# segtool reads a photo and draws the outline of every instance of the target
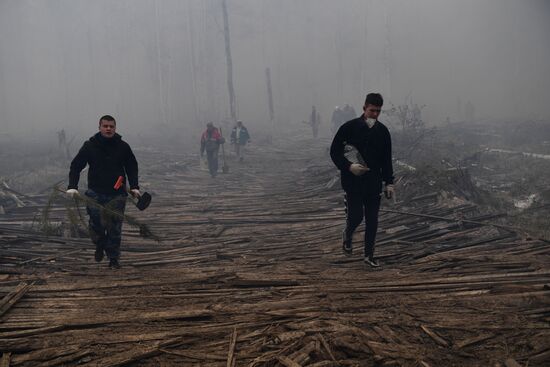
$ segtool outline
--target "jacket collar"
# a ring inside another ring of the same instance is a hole
[[[97,142],[95,143],[110,145],[108,144],[113,144],[121,140],[122,136],[117,133],[116,132],[112,138],[106,138],[102,136],[100,132],[97,132],[94,136],[90,138],[90,141]]]

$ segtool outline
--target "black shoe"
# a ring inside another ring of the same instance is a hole
[[[343,232],[342,242],[343,250],[344,254],[348,256],[351,255],[352,255],[353,250],[352,243],[352,239],[347,237],[346,234],[345,229]]]
[[[116,269],[120,269],[121,267],[120,263],[119,263],[118,259],[111,258],[109,264],[109,268]]]
[[[380,265],[377,259],[376,259],[372,256],[368,257],[365,257],[364,260],[365,264],[366,264],[374,268],[376,268],[380,266]]]
[[[96,246],[94,257],[96,262],[100,262],[103,260],[104,256],[104,252],[102,247],[98,246]]]

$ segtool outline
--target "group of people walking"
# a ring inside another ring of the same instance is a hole
[[[212,177],[216,177],[218,170],[218,160],[220,147],[225,143],[225,139],[222,135],[220,130],[214,126],[213,121],[206,124],[206,130],[202,133],[200,143],[200,153],[202,158],[206,152],[209,171]],[[235,153],[239,161],[243,163],[245,147],[250,141],[250,136],[247,129],[239,119],[233,128],[231,134],[231,143],[234,147]]]
[[[346,122],[357,117],[356,113],[353,107],[348,104],[341,106],[336,106],[333,112],[330,120],[331,126],[331,131],[334,135],[341,125]],[[319,129],[322,124],[321,120],[321,116],[314,105],[307,121],[302,121],[302,123],[310,126],[312,131],[313,138],[317,138],[319,134]]]
[[[392,161],[391,137],[388,128],[378,120],[383,102],[382,95],[370,92],[366,97],[362,115],[345,122],[337,130],[330,147],[330,157],[340,172],[342,188],[345,194],[346,216],[346,224],[342,236],[342,251],[347,255],[353,255],[353,234],[364,218],[366,222],[364,238],[364,262],[371,267],[378,267],[379,263],[374,254],[379,211],[382,191],[388,199],[395,195]],[[127,195],[137,198],[141,196],[138,180],[138,164],[130,146],[116,132],[116,121],[110,114],[99,118],[99,132],[85,142],[71,163],[69,175],[69,184],[66,192],[69,197],[79,197],[78,185],[81,171],[88,165],[88,190],[84,193],[89,217],[89,230],[91,239],[95,246],[95,260],[100,263],[107,254],[110,268],[119,268],[121,233]],[[215,177],[218,170],[218,151],[225,141],[220,130],[210,121],[201,136],[200,156],[206,152],[210,174]],[[250,142],[250,136],[242,121],[238,121],[231,131],[231,141],[240,162],[244,159],[244,146]],[[350,148],[356,151],[357,160],[349,158],[346,153]],[[312,114],[317,112],[313,109]]]

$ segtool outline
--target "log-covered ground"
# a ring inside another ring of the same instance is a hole
[[[550,360],[550,242],[527,235],[515,227],[494,225],[502,213],[480,213],[475,203],[443,196],[437,191],[406,197],[407,183],[403,178],[397,185],[398,202],[384,201],[380,217],[377,250],[382,266],[374,271],[362,262],[361,233],[356,234],[352,258],[341,253],[341,232],[344,221],[343,198],[326,148],[329,143],[303,139],[270,146],[252,146],[244,164],[229,159],[230,172],[213,179],[198,165],[196,156],[136,149],[140,162],[142,188],[153,194],[153,204],[144,213],[129,205],[126,213],[147,224],[160,241],[141,237],[137,228],[125,224],[120,271],[93,261],[94,248],[88,239],[46,235],[29,229],[29,224],[47,208],[48,192],[20,198],[26,205],[0,217],[0,340],[3,362],[13,366],[317,366],[549,366]],[[65,200],[56,197],[49,212],[49,220],[65,218]]]

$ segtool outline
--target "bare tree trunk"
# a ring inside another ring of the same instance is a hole
[[[337,76],[336,80],[337,88],[337,92],[338,102],[343,100],[344,81],[343,80],[344,76],[343,59],[343,53],[344,51],[342,45],[343,36],[342,35],[341,27],[337,26],[336,28],[335,41],[335,46],[337,61]],[[341,7],[338,7],[336,19],[341,25],[343,16],[341,13]]]
[[[271,77],[270,68],[266,68],[266,80],[267,86],[268,100],[269,114],[270,122],[273,123],[274,119],[274,113],[273,100],[271,82]]]
[[[230,43],[230,35],[228,19],[227,5],[226,0],[222,0],[222,5],[224,24],[225,48],[226,52],[227,70],[227,80],[229,96],[231,118],[234,123],[237,119],[236,114],[236,104],[234,90],[233,82],[232,65],[232,61]]]
[[[384,58],[384,72],[383,85],[385,96],[387,100],[391,100],[391,74],[392,70],[391,65],[391,53],[390,22],[390,18],[389,11],[387,8],[388,4],[384,4],[383,9],[384,14],[385,30]]]
[[[157,66],[159,94],[160,111],[163,124],[166,124],[166,116],[164,96],[164,86],[162,73],[161,56],[160,46],[159,23],[159,15],[158,2],[159,1],[155,0],[154,4],[155,10],[155,32],[156,40],[157,62]]]
[[[192,93],[193,103],[194,119],[195,119],[194,123],[197,124],[201,123],[200,118],[198,103],[197,98],[198,100],[197,94],[198,95],[197,81],[196,79],[199,74],[199,71],[195,61],[194,32],[193,21],[192,8],[189,2],[187,6],[188,22],[188,30],[190,46],[191,65],[192,73],[191,71],[192,83]]]
[[[273,99],[271,81],[271,77],[270,68],[266,68],[265,72],[266,74],[266,81],[267,89],[268,101],[269,113],[271,134],[271,140],[272,138],[275,130],[274,121],[274,114]]]

